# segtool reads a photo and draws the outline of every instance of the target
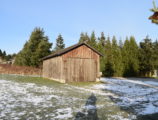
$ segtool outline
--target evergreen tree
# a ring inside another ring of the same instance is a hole
[[[5,59],[6,55],[6,51],[3,51],[2,55],[2,59]]]
[[[156,69],[157,71],[158,67],[158,41],[156,40],[153,44],[153,57],[154,69]]]
[[[6,54],[6,52],[1,50],[0,48],[0,59],[1,57],[4,61],[8,61],[12,59],[14,59],[12,58],[16,55],[14,54],[10,55],[12,54]]]
[[[85,42],[89,41],[89,37],[87,33],[83,33],[83,31],[80,35],[79,43]]]
[[[112,61],[114,71],[113,76],[119,77],[117,76],[122,76],[123,72],[122,74],[123,70],[123,66],[122,61],[121,50],[117,43],[116,37],[114,36],[113,35],[112,42],[112,58],[111,63]]]
[[[129,58],[130,54],[129,56],[129,50],[128,45],[129,47],[129,40],[127,36],[123,46],[122,51],[123,65],[124,69],[123,67],[123,76],[127,76],[128,72],[126,71],[129,70],[128,65],[128,61],[130,61]]]
[[[100,43],[104,48],[106,39],[104,33],[104,32],[101,32],[101,37],[99,39]]]
[[[56,45],[55,50],[60,50],[65,48],[64,40],[61,34],[59,34],[56,40]]]
[[[81,43],[85,41],[84,37],[85,37],[83,32],[81,32],[80,36],[79,43]]]
[[[30,66],[39,67],[40,63],[40,59],[46,56],[51,53],[50,49],[52,45],[52,43],[49,43],[48,38],[48,37],[44,35],[44,33],[43,29],[39,28],[35,28],[33,32],[32,32],[29,40],[25,43],[23,48],[17,55],[15,60],[15,64],[25,66]]]
[[[110,39],[110,37],[108,36],[106,41],[105,42],[105,48],[106,62],[108,61],[106,60],[111,60],[112,58],[112,47]]]
[[[139,57],[138,59],[139,51],[138,46],[136,42],[134,37],[132,36],[131,36],[129,41],[127,37],[126,39],[122,50],[123,61],[124,67],[124,76],[137,76],[139,71]]]
[[[0,56],[1,58],[3,54],[1,48],[0,51]]]
[[[101,33],[101,37],[98,38],[97,50],[101,53],[102,53],[103,56],[100,58],[100,69],[103,73],[103,71],[105,67],[105,43],[106,39],[103,32]]]
[[[139,48],[136,42],[134,37],[132,35],[130,38],[130,42],[129,40],[130,44],[130,51],[131,49],[130,54],[130,58],[131,56],[130,60],[129,65],[130,63],[131,69],[131,76],[137,76],[139,71]]]
[[[112,54],[112,47],[110,39],[110,37],[108,36],[106,41],[105,42],[105,48],[104,46],[105,50],[105,64],[104,62],[105,66],[105,67],[103,71],[103,76],[107,76],[108,77],[113,76],[114,72],[114,70],[112,62],[113,61]]]
[[[105,62],[105,69],[103,71],[103,76],[110,77],[112,77],[114,75],[114,71],[112,63],[109,61],[108,60],[106,64]]]
[[[87,32],[86,32],[84,36],[85,36],[84,40],[85,38],[85,41],[82,41],[87,43],[90,42],[90,38]]]
[[[119,41],[119,46],[121,50],[123,47],[123,42],[121,38]]]
[[[90,39],[90,41],[88,41],[88,44],[94,48],[97,49],[97,43],[96,38],[94,30],[91,34]]]
[[[154,54],[153,43],[152,43],[150,38],[147,36],[142,43],[141,41],[140,44],[140,57],[139,55],[140,63],[140,71],[141,75],[146,76],[150,76],[150,73],[153,72],[154,68],[154,63],[155,65],[154,60]]]

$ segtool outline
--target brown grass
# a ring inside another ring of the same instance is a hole
[[[0,64],[0,74],[13,74],[28,75],[41,75],[42,72],[41,69],[32,67],[20,66],[11,65],[7,64]]]

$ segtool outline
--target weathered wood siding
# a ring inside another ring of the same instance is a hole
[[[61,57],[57,57],[50,59],[48,59],[43,62],[43,77],[48,78],[49,78],[59,81],[63,81],[64,83],[63,78],[63,70],[62,65],[63,67],[62,61],[62,57],[60,56]]]
[[[65,78],[66,82],[77,82],[92,81],[96,81],[97,74],[96,73],[96,61],[95,63],[94,59],[87,59],[73,58],[69,58],[65,60],[64,63],[64,68]]]
[[[84,45],[82,46],[81,46],[63,55],[63,59],[70,58],[91,58],[96,60],[99,59],[99,55],[91,49]]]
[[[91,49],[84,45],[83,45],[67,53],[62,56],[64,63],[64,78],[66,81],[67,82],[77,82],[82,81],[80,82],[87,81],[96,81],[97,76],[98,77],[100,70],[99,58],[100,56],[95,52]]]

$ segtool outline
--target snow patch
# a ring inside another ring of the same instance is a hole
[[[106,82],[106,84],[94,85],[95,90],[96,89],[100,89],[108,91],[110,91],[116,95],[111,97],[116,103],[117,104],[122,107],[126,107],[133,108],[135,113],[139,115],[144,115],[149,114],[158,113],[158,89],[154,86],[151,85],[156,85],[158,84],[157,82],[149,81],[144,81],[146,82],[140,81],[124,79],[122,81],[121,79],[107,78],[102,78],[101,80],[102,82]]]
[[[153,114],[158,112],[158,106],[155,106],[151,103],[144,105],[146,106],[144,110],[139,113],[143,115],[149,114]]]
[[[148,81],[143,81],[146,83],[151,85],[158,86],[158,82]]]
[[[68,118],[66,119],[73,117],[72,115],[72,111],[71,108],[61,108],[63,109],[58,109],[56,110],[57,116],[53,118],[56,119],[63,119]]]
[[[83,107],[88,110],[96,109],[96,106],[92,105],[87,105]]]
[[[60,119],[60,118],[64,118],[66,119],[72,117],[72,112],[71,108],[61,109],[56,109],[58,110],[56,114],[54,114],[53,111],[55,109],[62,105],[65,105],[68,101],[72,99],[73,98],[65,98],[61,96],[56,94],[57,93],[63,93],[64,95],[64,91],[60,91],[59,89],[52,88],[45,86],[39,86],[33,83],[19,83],[14,81],[0,80],[0,119],[18,119],[23,117],[21,116],[25,116],[28,119],[42,119],[43,114],[46,113],[48,114],[43,116],[47,116],[46,119],[54,119],[53,117],[51,118],[50,117],[52,114],[53,113],[53,116]],[[47,111],[48,109],[48,113]]]

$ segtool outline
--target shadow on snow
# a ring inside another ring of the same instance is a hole
[[[97,99],[95,95],[92,93],[91,95],[87,100],[84,108],[85,108],[84,112],[78,112],[75,117],[75,120],[99,120],[97,113],[96,103]]]

